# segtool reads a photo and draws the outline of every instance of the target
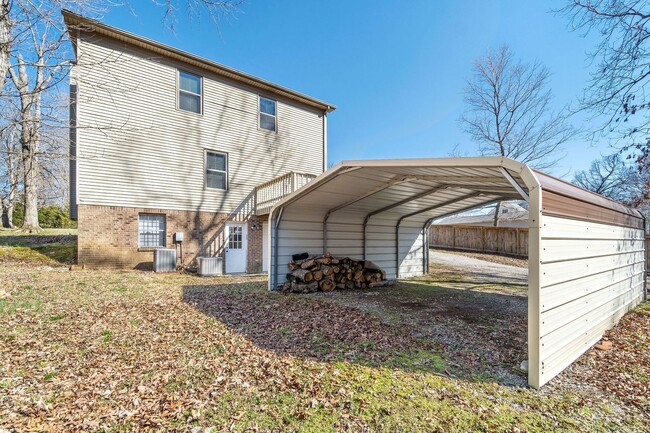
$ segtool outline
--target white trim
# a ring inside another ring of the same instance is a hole
[[[246,222],[228,221],[225,223],[226,229],[226,235],[224,241],[224,247],[225,265],[224,269],[226,273],[230,273],[234,274],[247,272],[248,268],[248,226]],[[241,242],[242,242],[241,249],[243,256],[243,270],[240,270],[228,272],[228,260],[230,227],[234,227],[241,227],[242,231],[241,233],[242,237]]]
[[[204,189],[212,191],[228,191],[229,185],[229,156],[228,152],[219,151],[210,149],[204,149],[204,168],[203,172],[204,180]],[[216,188],[208,186],[207,178],[208,170],[215,172],[225,173],[225,188]],[[223,155],[225,156],[225,172],[221,170],[212,169],[208,169],[207,165],[208,161],[208,153]]]
[[[271,133],[278,133],[278,101],[269,97],[258,94],[258,129]],[[262,99],[273,102],[275,107],[274,112],[275,110],[275,115],[268,114],[261,111],[261,105]],[[274,121],[274,129],[272,130],[262,127],[261,122],[262,115],[273,117]]]
[[[191,113],[198,115],[203,115],[204,90],[204,78],[203,76],[186,70],[181,68],[176,68],[176,109],[180,111]],[[180,76],[181,72],[199,78],[199,84],[200,88],[198,93],[191,92],[180,88]],[[199,107],[200,111],[198,113],[193,111],[184,109],[180,107],[180,96],[181,92],[190,95],[199,97]]]

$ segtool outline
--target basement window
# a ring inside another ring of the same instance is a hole
[[[271,131],[276,131],[277,124],[276,119],[276,114],[277,102],[273,100],[260,96],[259,99],[259,128]]]
[[[164,248],[166,244],[165,240],[166,238],[166,218],[164,214],[139,214],[139,247],[144,248]]]
[[[212,152],[208,151],[206,154],[206,187],[212,189],[217,189],[226,190],[228,177],[227,168],[227,153]]]
[[[194,74],[179,70],[178,73],[178,107],[179,109],[196,113],[201,114],[202,110],[202,77]]]

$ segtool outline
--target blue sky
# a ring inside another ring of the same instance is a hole
[[[475,59],[493,47],[508,44],[515,55],[525,61],[539,60],[552,71],[551,87],[557,109],[576,102],[589,78],[590,64],[587,55],[597,41],[570,31],[566,18],[551,11],[562,6],[564,1],[509,0],[505,1],[385,1],[247,0],[235,16],[222,21],[218,28],[207,18],[192,21],[180,10],[174,34],[162,24],[162,11],[147,0],[138,0],[133,13],[125,8],[115,8],[102,18],[107,23],[202,56],[335,104],[339,108],[329,116],[329,164],[351,159],[448,156],[456,144],[463,154],[476,154],[476,146],[460,128],[457,120],[463,109],[462,91]],[[611,151],[607,144],[593,145],[581,137],[565,145],[566,156],[552,173],[570,178],[572,171],[587,168],[592,159]]]

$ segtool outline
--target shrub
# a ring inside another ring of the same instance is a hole
[[[51,205],[40,207],[38,211],[39,223],[42,228],[76,228],[77,226],[76,221],[71,220],[69,217],[69,211],[67,206]],[[13,217],[13,222],[16,227],[20,227],[23,223],[24,217],[24,204],[18,201],[15,206]]]

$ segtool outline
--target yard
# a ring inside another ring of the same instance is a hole
[[[650,304],[644,303],[609,334],[615,349],[606,352],[591,351],[539,392],[525,387],[525,377],[517,368],[526,355],[526,291],[520,280],[497,281],[487,276],[461,272],[449,265],[435,265],[433,274],[385,289],[334,292],[314,295],[284,295],[268,292],[263,278],[201,278],[182,274],[164,275],[135,271],[69,271],[64,264],[74,248],[74,238],[0,237],[0,431],[207,431],[326,431],[429,431],[450,432],[647,431],[650,415],[647,384],[650,377]]]

